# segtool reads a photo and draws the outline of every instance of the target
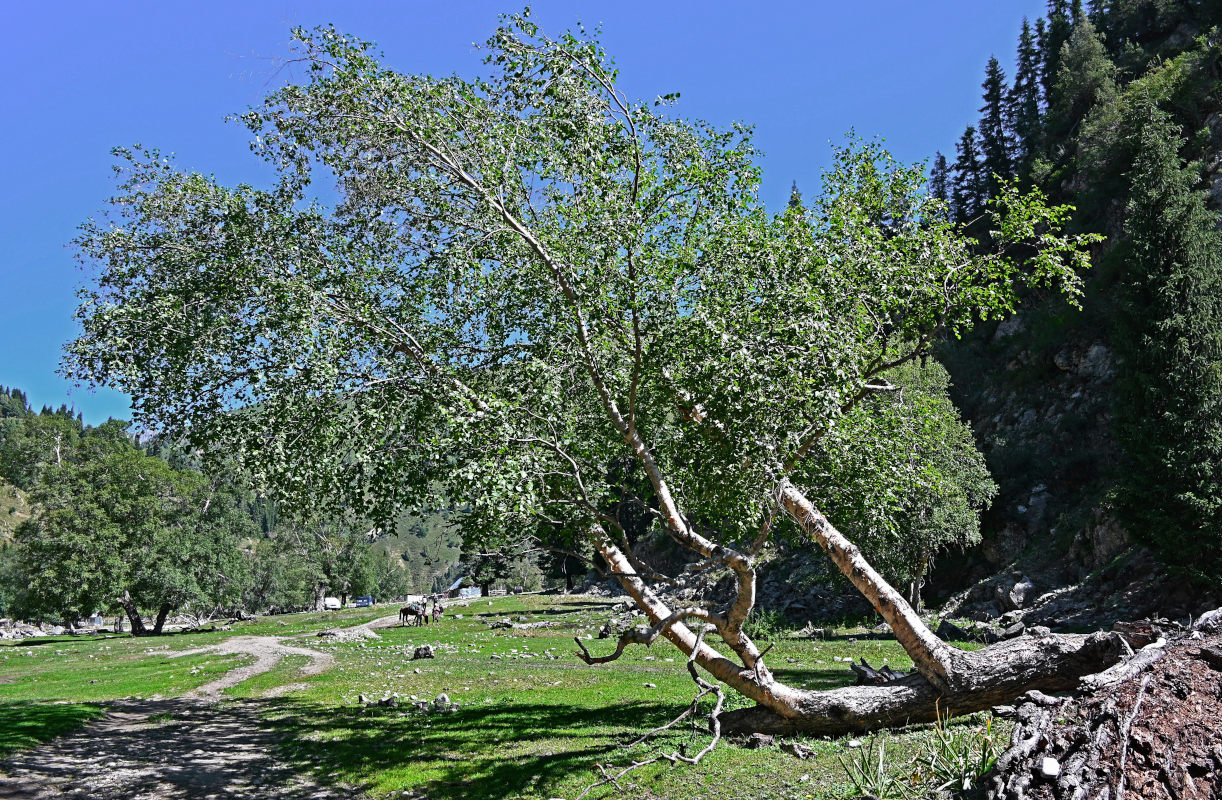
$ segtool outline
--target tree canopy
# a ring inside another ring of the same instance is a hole
[[[370,45],[327,28],[296,32],[309,75],[241,117],[280,178],[272,188],[224,187],[209,177],[179,170],[154,151],[121,151],[124,179],[109,223],[86,223],[79,243],[84,257],[102,269],[80,306],[84,333],[70,346],[69,372],[131,393],[140,422],[242,460],[269,491],[298,507],[326,497],[387,520],[442,493],[489,519],[531,518],[587,537],[664,634],[730,685],[757,699],[780,696],[742,624],[754,601],[754,560],[786,510],[828,550],[885,616],[934,685],[946,685],[953,658],[835,529],[819,521],[800,488],[819,488],[828,464],[859,448],[883,447],[892,431],[864,414],[938,338],[1012,311],[1022,286],[1048,284],[1073,295],[1084,260],[1080,240],[1055,235],[1066,212],[1004,185],[992,205],[987,244],[967,236],[924,191],[924,167],[898,164],[876,143],[854,140],[836,151],[821,197],[773,216],[759,203],[751,130],[683,120],[667,98],[634,102],[616,88],[616,71],[594,37],[570,34],[551,40],[525,14],[508,18],[487,45],[489,77],[470,80],[401,74],[381,64]],[[626,459],[649,488],[653,523],[701,557],[733,569],[739,597],[723,615],[695,607],[672,612],[650,592],[613,508],[627,485],[612,466]],[[901,509],[912,497],[899,489],[929,470],[919,451],[879,469],[877,500]],[[710,624],[743,663],[742,669],[702,644],[682,619]],[[328,205],[308,199],[318,172],[337,181],[338,198]],[[934,409],[913,403],[908,412],[924,420]]]

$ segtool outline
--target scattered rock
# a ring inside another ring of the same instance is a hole
[[[356,627],[358,628],[340,629],[326,629],[318,632],[316,635],[321,638],[330,638],[340,641],[380,640],[381,636],[368,628],[364,627]]]
[[[936,635],[944,641],[964,641],[971,638],[970,634],[965,630],[957,625],[946,620],[942,620],[936,631]]]
[[[1218,608],[1201,615],[1192,626],[1193,630],[1206,634],[1218,633],[1222,633],[1222,608]]]
[[[1061,765],[1055,758],[1049,757],[1043,757],[1040,764],[1039,775],[1045,779],[1052,780],[1058,777],[1061,772]]]
[[[1018,637],[1024,634],[1026,628],[1025,624],[1020,621],[1004,629],[1000,635],[1002,639],[1009,639]]]
[[[1022,576],[1017,582],[1007,588],[1004,584],[997,589],[997,599],[1003,607],[1009,610],[1021,609],[1029,598],[1033,596],[1035,585],[1028,577]]]
[[[760,733],[753,733],[746,739],[746,747],[749,749],[758,749],[775,745],[776,741],[774,736]]]
[[[781,750],[803,760],[810,758],[814,756],[814,751],[799,743],[793,742],[786,742],[781,745]]]

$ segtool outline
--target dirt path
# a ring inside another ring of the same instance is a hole
[[[237,636],[213,646],[165,654],[174,657],[204,653],[252,655],[255,662],[238,668],[180,698],[113,703],[104,717],[50,743],[16,753],[0,765],[0,800],[46,800],[53,798],[112,800],[162,800],[170,798],[267,798],[271,800],[349,798],[360,796],[349,788],[318,785],[292,768],[276,762],[277,735],[259,724],[257,702],[218,703],[224,690],[273,668],[286,655],[307,656],[310,660],[300,673],[313,676],[333,665],[333,655],[264,636]],[[342,636],[394,624],[398,617],[390,616],[339,631]],[[291,683],[266,694],[275,696],[305,686]]]

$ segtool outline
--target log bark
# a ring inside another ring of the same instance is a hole
[[[821,548],[888,624],[922,676],[940,690],[950,690],[952,679],[965,671],[965,665],[956,664],[963,654],[943,642],[925,625],[911,605],[877,573],[854,544],[836,529],[826,517],[791,483],[784,481],[778,489],[778,501],[781,507]]]
[[[791,690],[795,701],[791,709],[780,710],[759,705],[722,714],[723,731],[738,733],[758,732],[776,735],[835,735],[937,720],[938,714],[958,715],[983,710],[1009,701],[1030,690],[1063,691],[1075,688],[1083,675],[1094,673],[1115,662],[1124,651],[1117,635],[1106,633],[1083,635],[1050,635],[1042,638],[1021,637],[968,653],[961,653],[958,661],[961,671],[954,673],[951,690],[940,691],[919,673],[877,686],[858,686],[826,691]]]
[[[1126,650],[1117,634],[1049,635],[1041,638],[1022,637],[969,653],[954,650],[956,667],[945,690],[937,688],[920,673],[887,684],[820,691],[798,689],[776,681],[769,673],[759,674],[727,658],[702,641],[680,620],[666,626],[660,634],[689,655],[698,647],[693,661],[714,677],[757,703],[755,707],[723,713],[723,729],[728,733],[749,733],[834,735],[936,720],[938,713],[956,715],[982,710],[1011,700],[1029,690],[1060,691],[1074,688],[1081,676],[1097,672],[1118,661]],[[607,538],[598,547],[622,586],[656,626],[675,614],[631,569],[629,562]],[[635,634],[629,640],[644,643],[645,635]],[[940,646],[952,649],[934,637]]]

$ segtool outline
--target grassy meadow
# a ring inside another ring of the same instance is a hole
[[[643,733],[678,716],[695,692],[679,651],[662,639],[651,648],[631,647],[618,662],[588,667],[576,657],[573,636],[593,636],[610,614],[610,600],[579,597],[524,596],[476,600],[451,607],[442,623],[422,628],[382,628],[377,640],[338,641],[313,635],[324,627],[360,624],[395,611],[388,607],[264,618],[223,631],[138,639],[126,636],[60,637],[4,644],[0,655],[0,753],[44,741],[103,712],[105,701],[128,697],[174,696],[206,683],[248,659],[206,653],[170,659],[172,651],[198,648],[234,635],[274,635],[329,652],[336,660],[327,672],[302,678],[305,657],[293,656],[226,692],[233,700],[258,704],[260,717],[280,735],[282,759],[321,783],[350,785],[375,797],[480,798],[572,798],[599,778],[597,764],[622,765],[651,754],[656,744],[693,753],[707,742],[703,718],[677,726],[654,743],[623,749]],[[925,727],[860,739],[800,740],[814,755],[802,760],[774,745],[749,750],[743,742],[725,741],[698,766],[651,765],[592,791],[588,797],[819,798],[855,795],[844,764],[865,766],[880,744],[886,749],[884,776],[907,781],[936,731]],[[863,657],[905,671],[911,664],[895,641],[847,628],[822,641],[778,634],[768,662],[781,680],[804,687],[827,688],[853,683],[845,661]],[[413,700],[434,701],[442,692],[461,708],[450,712],[416,710]],[[951,735],[973,739],[983,720],[974,716],[947,728]],[[491,630],[488,623],[507,618],[515,622],[549,622],[545,628]],[[415,646],[433,644],[436,659],[411,661]],[[398,694],[399,706],[363,705],[358,696],[374,700]],[[597,654],[612,648],[612,642],[594,640],[586,644]],[[747,701],[730,692],[728,708]],[[276,687],[300,683],[277,697]]]

